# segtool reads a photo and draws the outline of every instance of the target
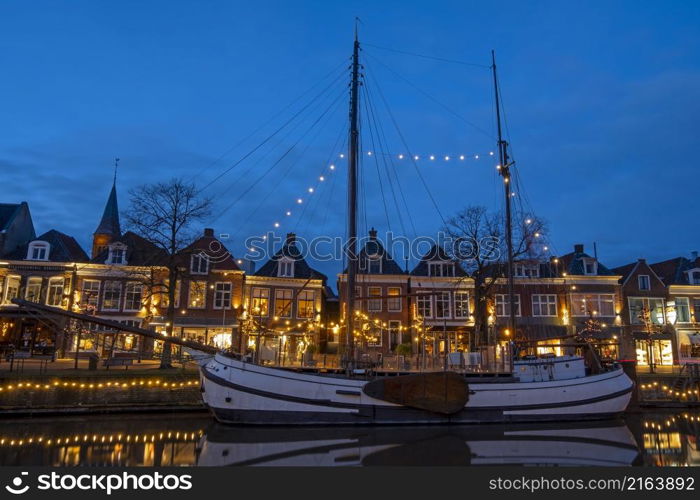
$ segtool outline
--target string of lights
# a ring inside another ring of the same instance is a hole
[[[99,443],[150,443],[158,441],[165,441],[172,442],[176,441],[183,442],[197,441],[203,436],[204,432],[202,429],[195,432],[174,431],[162,432],[155,434],[91,434],[75,435],[56,437],[46,437],[41,435],[31,436],[26,436],[21,438],[5,437],[0,437],[0,446],[9,446],[42,445],[48,446],[57,445],[73,445]]]
[[[55,380],[50,383],[22,382],[11,384],[7,384],[0,386],[0,392],[7,392],[15,390],[41,390],[62,389],[66,388],[80,390],[89,389],[125,389],[135,387],[153,387],[167,389],[175,389],[196,386],[200,383],[196,379],[176,382],[169,382],[160,380],[140,379],[127,382],[118,380],[101,382],[61,381]]]

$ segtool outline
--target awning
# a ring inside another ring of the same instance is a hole
[[[526,325],[518,328],[518,340],[536,341],[547,340],[561,339],[569,336],[566,326],[560,325]]]
[[[653,333],[649,334],[648,332],[633,332],[632,336],[634,340],[672,340],[672,334],[669,332],[665,332]]]

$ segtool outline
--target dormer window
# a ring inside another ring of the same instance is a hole
[[[539,265],[535,263],[534,264],[524,263],[514,263],[514,276],[517,277],[535,278],[539,277]]]
[[[454,277],[454,263],[446,262],[429,262],[429,276],[442,277]]]
[[[583,262],[584,274],[587,275],[597,275],[597,261],[594,259],[584,259]]]
[[[694,269],[689,271],[688,272],[688,279],[690,284],[696,285],[700,285],[700,269]]]
[[[199,253],[191,255],[191,263],[190,272],[193,274],[207,274],[209,265],[209,258],[203,253]]]
[[[48,242],[42,241],[34,241],[29,244],[28,252],[26,259],[27,260],[45,261],[48,260],[50,246]]]
[[[278,277],[294,277],[294,261],[290,259],[283,259],[279,261],[278,270]]]
[[[127,247],[120,243],[116,243],[109,246],[109,252],[106,264],[119,265],[126,265],[126,251]]]

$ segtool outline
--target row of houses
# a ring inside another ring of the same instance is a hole
[[[71,356],[80,351],[111,355],[120,352],[157,353],[162,344],[87,324],[62,323],[27,312],[11,302],[14,297],[39,302],[165,333],[167,326],[168,293],[162,288],[167,273],[163,251],[134,232],[121,232],[116,185],[113,185],[88,256],[74,238],[54,229],[36,237],[28,204],[0,204],[0,345],[7,349],[56,352],[58,356]],[[697,254],[649,264],[644,259],[616,268],[608,268],[577,243],[572,252],[546,261],[518,261],[514,270],[514,304],[509,303],[505,276],[494,276],[495,283],[488,297],[488,331],[491,344],[523,339],[534,342],[541,351],[556,351],[564,338],[579,335],[593,339],[604,357],[635,359],[642,365],[668,365],[700,361],[700,260]],[[175,288],[173,334],[207,344],[260,351],[262,359],[274,360],[284,356],[296,358],[311,347],[321,352],[336,353],[344,341],[346,274],[337,275],[337,297],[329,286],[328,277],[313,268],[302,254],[294,234],[290,233],[275,254],[255,271],[249,262],[234,258],[210,227],[176,257],[180,273]],[[356,343],[382,356],[398,349],[434,354],[474,348],[474,279],[438,245],[428,251],[413,269],[401,269],[372,229],[359,254],[355,316]],[[515,310],[517,329],[511,333],[507,325],[511,305]]]

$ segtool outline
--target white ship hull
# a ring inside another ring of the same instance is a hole
[[[224,423],[258,425],[293,424],[305,425],[485,423],[555,421],[611,418],[624,412],[628,405],[634,384],[620,368],[600,374],[571,379],[536,382],[498,381],[487,378],[468,379],[469,399],[462,409],[450,414],[437,413],[373,398],[363,392],[363,388],[369,381],[350,378],[267,367],[241,361],[221,354],[217,355],[200,369],[203,399],[218,420]]]

